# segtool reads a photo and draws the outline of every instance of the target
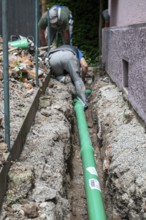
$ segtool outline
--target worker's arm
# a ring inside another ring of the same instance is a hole
[[[45,31],[48,25],[48,11],[46,11],[42,16],[39,21],[38,25],[39,27],[39,35],[41,43],[41,46],[46,46],[47,44],[45,36]]]
[[[81,57],[80,62],[82,70],[82,77],[84,81],[85,79],[85,77],[87,73],[88,69],[88,65],[84,57]]]
[[[46,46],[47,44],[45,36],[45,30],[44,30],[40,28],[39,31],[39,35],[41,43],[42,46]]]
[[[65,44],[70,44],[70,37],[69,30],[64,30],[63,34],[64,32],[64,38]]]

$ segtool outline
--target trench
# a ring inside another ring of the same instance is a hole
[[[70,187],[68,191],[69,197],[71,203],[72,209],[72,219],[75,220],[88,220],[87,204],[85,192],[84,181],[83,171],[82,164],[82,160],[80,154],[80,145],[78,136],[78,132],[76,118],[74,118],[74,131],[72,141],[73,148],[72,149],[72,155],[70,167],[71,176],[71,180]],[[102,165],[102,161],[100,155],[98,139],[96,133],[97,135],[97,125],[95,116],[93,112],[92,111],[92,106],[89,104],[88,110],[85,112],[86,118],[88,125],[89,132],[92,143],[94,147],[94,155],[97,166],[99,168],[98,173],[100,179],[100,183],[102,187],[102,191],[103,189],[103,180]]]
[[[84,180],[81,157],[80,156],[80,146],[76,118],[72,108],[66,106],[68,101],[71,106],[72,100],[72,96],[67,94],[68,87],[66,88],[55,80],[52,80],[45,93],[40,99],[39,108],[32,126],[29,133],[22,153],[18,161],[13,161],[9,172],[8,187],[4,201],[0,218],[2,220],[6,219],[8,220],[27,219],[44,220],[49,218],[49,220],[88,220],[88,217],[84,184]],[[104,192],[104,179],[102,169],[103,158],[101,152],[101,144],[97,136],[97,132],[98,128],[96,115],[92,105],[92,93],[89,97],[89,106],[85,113],[91,140],[94,148],[94,155],[97,166],[102,192]],[[54,88],[61,94],[63,89],[63,97],[68,96],[68,98],[60,101],[57,93]],[[92,76],[89,77],[90,87],[92,87],[91,80]],[[58,120],[58,127],[57,129],[56,120]],[[61,125],[62,131],[58,130]],[[49,125],[46,121],[46,118],[49,122]]]
[[[72,132],[72,152],[70,160],[68,165],[69,167],[69,172],[71,177],[71,181],[68,190],[68,194],[72,209],[71,210],[71,219],[74,220],[87,220],[89,219],[87,207],[87,200],[85,190],[84,179],[83,170],[82,159],[80,153],[80,146],[79,135],[77,125],[76,117],[74,117],[74,120]],[[98,138],[97,134],[99,130],[98,124],[98,120],[97,116],[96,111],[92,102],[94,98],[95,94],[90,93],[92,94],[88,96],[88,101],[89,105],[87,110],[85,111],[85,115],[88,127],[89,133],[94,151],[94,159],[96,164],[96,168],[98,173],[102,194],[104,205],[105,210],[108,220],[112,220],[112,206],[110,198],[107,191],[106,192],[105,178],[103,170],[104,150],[102,147],[102,143],[100,139]],[[95,73],[97,74],[95,78],[88,76],[90,81],[90,77],[92,78],[92,84],[90,84],[90,88],[94,87],[94,83],[98,81],[100,74],[103,74],[102,68],[98,70],[100,71]]]

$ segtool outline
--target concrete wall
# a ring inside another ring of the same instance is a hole
[[[110,26],[123,26],[137,24],[146,22],[146,0],[109,0]]]
[[[126,89],[128,93],[128,98],[134,108],[138,113],[144,120],[146,123],[146,24],[144,25],[134,25],[131,27],[126,27],[120,28],[116,27],[110,28],[104,28],[102,38],[102,47],[103,63],[105,63],[105,67],[106,71],[117,85],[121,89]]]

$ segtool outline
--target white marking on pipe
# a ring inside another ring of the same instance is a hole
[[[87,171],[92,174],[98,176],[97,172],[95,168],[96,167],[90,167],[86,168]]]
[[[95,189],[101,191],[100,185],[98,180],[94,179],[89,179],[89,186],[91,189]]]

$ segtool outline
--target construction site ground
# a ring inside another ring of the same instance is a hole
[[[20,140],[14,149],[11,157],[4,142],[4,110],[3,77],[0,82],[1,108],[0,117],[1,127],[0,132],[1,168],[0,183],[6,184],[6,190],[1,211],[0,220],[24,220],[28,219],[41,220],[84,220],[88,219],[84,181],[82,166],[82,161],[80,155],[80,146],[76,121],[73,105],[73,101],[74,87],[70,80],[65,84],[59,82],[52,78],[45,63],[41,63],[42,72],[40,74],[42,84],[42,88],[37,88],[35,84],[35,78],[31,77],[32,87],[28,87],[28,82],[21,82],[18,80],[15,71],[15,79],[12,74],[10,81],[10,99],[11,121],[11,142],[13,147],[25,120],[27,125],[32,120],[30,128],[24,127],[28,132],[28,136],[23,130]],[[146,189],[145,185],[146,173],[145,165],[146,153],[146,137],[144,124],[129,104],[126,96],[124,92],[118,89],[105,72],[98,66],[93,68],[89,68],[86,87],[92,89],[92,93],[88,98],[89,107],[85,112],[92,143],[95,151],[94,156],[97,166],[103,197],[106,212],[108,220],[142,220],[146,219]],[[31,111],[29,118],[26,117],[31,108],[32,103],[36,103]],[[23,140],[23,134],[26,135],[26,141]],[[47,80],[47,84],[45,84],[46,76],[49,76]],[[9,175],[6,180],[4,173]],[[14,160],[15,156],[20,155],[17,159]],[[43,93],[43,84],[46,85]],[[6,164],[10,164],[7,169]],[[39,101],[34,102],[35,98]],[[1,179],[3,177],[6,182]]]

